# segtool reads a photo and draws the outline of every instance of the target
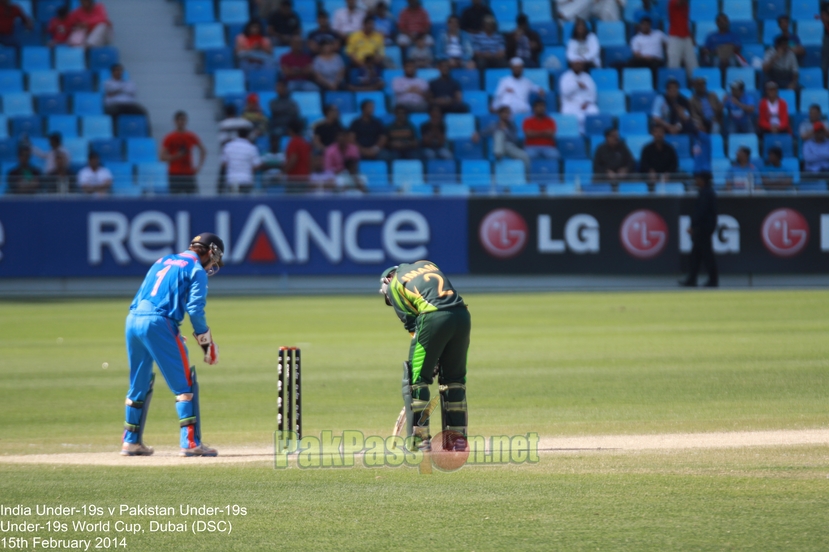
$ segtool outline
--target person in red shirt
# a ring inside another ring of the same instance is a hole
[[[270,39],[263,34],[263,30],[259,21],[253,20],[246,24],[242,33],[237,36],[235,40],[235,51],[240,61],[240,67],[244,70],[253,70],[265,67],[270,67],[275,65],[275,61],[273,58],[273,45]]]
[[[684,64],[689,80],[693,72],[698,66],[698,61],[696,56],[694,40],[691,34],[689,26],[689,17],[690,11],[689,0],[669,0],[668,7],[669,32],[667,52],[667,67],[672,68],[678,68]]]
[[[421,5],[420,0],[408,0],[408,6],[400,12],[398,24],[398,33],[397,43],[402,47],[407,47],[414,43],[416,39],[422,35],[426,35],[427,45],[431,46],[434,42],[432,38],[429,34],[431,27],[431,21],[428,13]]]
[[[292,192],[302,192],[306,191],[308,180],[311,170],[311,157],[312,151],[311,146],[307,140],[302,136],[302,122],[295,120],[289,123],[288,128],[290,139],[286,148],[284,171],[286,178],[287,191]]]
[[[206,150],[198,136],[187,130],[188,118],[186,112],[180,111],[175,114],[174,119],[176,130],[165,137],[161,147],[160,158],[164,161],[169,163],[168,170],[170,189],[170,193],[197,193],[196,175],[202,167],[206,158]],[[200,152],[200,158],[197,166],[193,167],[192,150],[195,146]]]
[[[559,159],[560,155],[556,146],[555,135],[557,129],[555,121],[546,113],[546,104],[544,100],[538,99],[533,104],[533,114],[525,119],[522,126],[525,135],[524,148],[531,159]]]
[[[291,38],[290,51],[282,56],[280,60],[281,71],[288,84],[289,91],[318,91],[319,87],[313,81],[313,60],[311,56],[305,52],[304,48],[303,39],[299,34]]]
[[[758,124],[761,134],[766,133],[782,133],[791,134],[791,128],[789,119],[787,102],[779,97],[779,87],[775,82],[770,81],[765,84],[766,97],[761,100],[759,104],[758,117]]]
[[[14,35],[14,30],[15,20],[20,19],[29,29],[33,28],[33,22],[26,15],[19,6],[12,5],[10,0],[0,0],[0,45],[15,47],[19,45]]]
[[[50,36],[49,46],[53,46],[67,43],[71,33],[71,28],[70,21],[68,17],[69,11],[66,6],[62,6],[56,11],[56,15],[49,22],[47,31]]]
[[[73,46],[99,47],[109,44],[112,39],[112,25],[108,17],[106,9],[103,4],[98,3],[94,0],[80,0],[80,6],[69,14],[68,20],[72,31],[67,42]]]

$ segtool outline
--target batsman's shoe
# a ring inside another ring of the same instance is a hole
[[[216,457],[218,454],[217,450],[209,447],[202,443],[199,446],[191,448],[182,448],[180,451],[179,456],[184,457]]]
[[[123,443],[120,455],[125,456],[149,456],[154,453],[154,449],[141,443]]]

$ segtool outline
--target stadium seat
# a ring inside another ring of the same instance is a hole
[[[68,104],[68,96],[65,94],[44,94],[36,97],[36,101],[37,113],[42,116],[55,115],[63,115],[69,113]]]
[[[157,155],[157,149],[155,140],[151,138],[131,138],[126,140],[127,160],[132,163],[141,163],[154,162],[158,160]]]
[[[580,135],[578,120],[574,115],[554,113],[550,115],[556,123],[557,130],[555,135],[558,137],[563,137],[572,136],[579,137]]]
[[[819,20],[820,7],[819,6],[819,0],[791,0],[790,12],[794,19],[815,20]]]
[[[625,24],[621,21],[598,21],[596,24],[596,35],[602,47],[619,46],[623,46],[627,45]]]
[[[119,63],[120,58],[118,49],[111,47],[97,47],[89,49],[89,69],[96,71],[107,69],[107,70],[111,69],[112,65]]]
[[[679,158],[691,157],[690,142],[688,134],[666,134],[665,141],[673,146]]]
[[[56,94],[61,92],[59,82],[59,72],[52,70],[34,71],[28,73],[28,91],[34,95],[47,94]]]
[[[797,33],[800,38],[803,45],[806,46],[820,46],[822,43],[823,35],[824,31],[822,22],[818,20],[797,20]]]
[[[777,15],[772,18],[764,19],[763,23],[762,44],[768,47],[773,46],[774,37],[781,33],[776,19]]]
[[[43,43],[43,26],[39,23],[35,22],[31,29],[23,25],[18,22],[15,26],[13,34],[13,38],[21,47],[40,47]]]
[[[0,138],[0,162],[5,163],[16,162],[17,156],[18,143],[16,139],[6,137],[4,138]]]
[[[627,113],[619,116],[619,124],[618,126],[620,135],[623,136],[638,134],[648,134],[649,130],[648,125],[648,116],[643,113]]]
[[[636,134],[634,135],[629,135],[624,137],[624,141],[627,145],[635,159],[639,162],[641,156],[641,152],[645,145],[654,140],[649,134]]]
[[[83,49],[73,47],[59,46],[54,49],[55,63],[55,70],[60,72],[73,71],[82,71],[86,69],[85,53]]]
[[[627,113],[626,101],[626,97],[625,93],[619,90],[606,90],[598,93],[598,105],[600,112],[612,115],[617,116]]]
[[[553,89],[544,94],[544,99],[547,109],[549,113],[554,113],[559,111],[558,106],[558,98],[557,94]]]
[[[225,29],[223,24],[219,23],[202,23],[193,26],[194,32],[194,48],[199,51],[210,49],[223,48],[226,46],[225,37]]]
[[[758,156],[760,150],[759,149],[757,135],[753,134],[731,134],[729,137],[728,158],[735,161],[737,152],[740,147],[748,147],[752,152],[751,157],[753,158]]]
[[[570,182],[564,183],[558,182],[560,183],[551,184],[546,187],[546,194],[554,196],[571,195],[575,195],[577,192],[577,190],[574,182]]]
[[[219,20],[225,24],[245,24],[251,19],[248,2],[244,0],[222,0],[219,4]],[[303,2],[297,2],[296,5]]]
[[[646,91],[653,90],[652,78],[652,74],[649,69],[629,68],[624,69],[622,74],[623,90],[627,93],[638,91]]]
[[[594,115],[587,115],[585,122],[585,133],[588,135],[603,135],[605,130],[614,126],[614,117],[611,115],[602,113]]]
[[[90,149],[99,155],[103,163],[115,162],[119,162],[123,161],[123,152],[124,144],[123,140],[114,138],[108,139],[96,139],[90,141]]]
[[[246,93],[245,84],[245,76],[243,71],[234,69],[229,70],[217,70],[214,74],[214,95],[220,98],[232,94],[242,94]]]
[[[28,116],[34,114],[32,98],[31,94],[24,92],[18,92],[14,93],[2,93],[2,104],[4,114],[9,117],[22,116]]]
[[[649,193],[648,184],[641,182],[623,182],[619,184],[618,189],[618,193],[626,195],[641,195]]]
[[[186,0],[184,3],[184,22],[187,26],[202,23],[211,23],[215,21],[215,16],[213,2],[212,0]]]
[[[46,118],[47,122],[47,134],[60,133],[65,138],[74,137],[78,137],[78,121],[76,115],[52,115]]]
[[[48,70],[52,69],[51,58],[51,54],[49,48],[38,46],[29,46],[21,48],[21,69],[28,72],[29,71]]]
[[[521,12],[527,16],[533,28],[537,30],[536,27],[538,23],[548,22],[552,22],[553,20],[552,12],[550,2],[546,0],[523,0]]]
[[[143,191],[141,187],[134,182],[134,165],[130,163],[110,161],[103,164],[110,170],[113,176],[112,194],[116,196],[131,196],[133,197],[142,195]]]
[[[81,92],[73,94],[73,102],[72,100],[74,114],[81,116],[90,115],[103,115],[103,95],[99,93],[85,92]]]
[[[800,67],[821,67],[822,61],[821,52],[822,46],[805,46],[806,52],[804,59],[800,63]]]
[[[66,5],[66,0],[39,0],[36,4],[36,20],[42,24],[48,24],[51,19],[55,17],[58,9]]]
[[[463,100],[469,107],[472,114],[476,116],[489,114],[489,96],[483,91],[478,90],[474,91],[470,90],[463,93]]]
[[[566,54],[565,48],[561,46],[546,46],[542,52],[541,57],[541,67],[551,72],[562,72],[567,69]]]
[[[231,69],[235,68],[235,63],[233,50],[230,48],[224,47],[226,48],[220,48],[204,50],[203,54],[204,58],[204,72],[213,75],[217,70],[224,69]]]
[[[796,94],[794,90],[788,89],[779,90],[779,96],[786,104],[788,113],[792,114],[796,112],[797,105]]]
[[[341,91],[327,91],[324,95],[324,106],[335,105],[339,109],[340,113],[352,113],[357,111],[357,110],[353,92]]]
[[[728,16],[732,22],[753,20],[754,18],[753,8],[751,0],[722,0],[722,12],[728,15]]]
[[[742,80],[745,84],[745,90],[756,90],[756,70],[750,67],[731,67],[726,70],[726,83],[730,83],[737,79]],[[709,85],[709,88],[721,88],[719,87],[714,87]]]
[[[630,107],[629,111],[633,113],[638,112],[650,113],[657,94],[652,90],[650,91],[636,91],[629,94]]]
[[[269,92],[274,90],[276,82],[277,72],[276,68],[264,68],[266,69],[261,69],[249,71],[246,73],[247,91],[252,92],[261,92],[265,91]]]
[[[541,188],[539,184],[531,183],[521,183],[517,184],[514,184],[508,187],[507,192],[512,196],[537,196],[541,195]]]
[[[381,117],[387,114],[384,92],[376,91],[374,92],[355,92],[355,100],[358,112],[360,110],[360,106],[364,100],[372,100],[375,105],[375,116]]]
[[[484,158],[483,147],[480,141],[476,143],[468,139],[464,139],[460,140],[452,140],[452,149],[456,159],[465,160],[480,160]]]
[[[88,160],[89,147],[89,143],[87,139],[74,136],[76,137],[64,137],[62,146],[68,151],[70,163],[79,165],[86,164]]]
[[[303,30],[305,29],[310,25],[316,25],[316,22],[318,10],[317,2],[295,2],[293,6],[302,23]]]
[[[424,184],[423,173],[423,167],[421,161],[417,160],[396,160],[392,162],[392,180],[395,186],[407,188],[413,185]]]
[[[502,78],[511,74],[511,70],[507,68],[501,69],[488,69],[484,71],[485,91],[490,95],[494,94],[499,82]]]
[[[787,13],[787,0],[758,0],[757,5],[756,20],[767,20],[774,19],[782,14]]]
[[[394,45],[396,46],[386,46],[385,51],[385,55],[387,62],[391,63],[393,67],[402,67],[402,58],[401,47]]]
[[[662,195],[684,195],[686,192],[684,184],[680,183],[672,182],[674,183],[657,183],[655,187],[655,193]]]
[[[12,47],[0,46],[0,70],[9,69],[17,69],[17,49]]]
[[[468,139],[476,132],[474,115],[470,114],[460,114],[450,113],[445,116],[446,132],[446,136],[448,140]]]
[[[632,54],[629,46],[625,45],[621,46],[611,46],[602,48],[602,58],[605,66],[618,66],[626,64],[631,58]]]
[[[588,194],[611,194],[613,191],[611,184],[605,183],[586,183],[586,182],[582,184],[581,191]]]
[[[388,175],[388,164],[384,161],[360,161],[359,166],[359,171],[367,177],[367,186],[370,191],[379,192],[388,192],[393,190],[393,187],[390,185]]]
[[[474,69],[454,69],[451,72],[451,77],[458,81],[463,91],[468,91],[472,90],[476,91],[480,90],[480,75],[478,71]]]
[[[717,31],[716,23],[714,22],[714,18],[707,20],[698,20],[695,24],[695,39],[699,45],[700,44],[704,45],[708,36],[712,33]]]
[[[608,90],[615,91],[619,91],[619,83],[618,72],[614,69],[602,69],[598,68],[590,71],[590,75],[593,79],[596,85],[597,91],[603,91]]]
[[[793,140],[791,134],[765,134],[763,140],[763,158],[767,159],[769,149],[773,147],[779,147],[783,152],[783,157],[789,157],[793,155]]]
[[[524,76],[544,90],[546,91],[550,91],[550,83],[549,72],[544,69],[534,68],[524,69]]]
[[[167,163],[157,162],[147,162],[137,163],[137,177],[138,185],[146,192],[152,194],[165,194],[169,192],[168,171]]]
[[[22,115],[20,116],[10,116],[10,135],[14,138],[19,138],[23,135],[30,137],[43,137],[43,123],[42,118],[36,115]]]
[[[92,71],[70,71],[62,74],[63,91],[67,93],[92,92],[95,90],[94,79]]]
[[[464,197],[469,196],[471,192],[471,188],[464,184],[458,184],[453,183],[449,184],[444,184],[438,187],[438,191],[441,196],[452,197]]]
[[[147,118],[142,115],[119,115],[116,120],[116,136],[123,139],[134,138],[143,138],[149,135]]]
[[[83,116],[81,120],[82,132],[82,136],[90,140],[101,139],[109,139],[113,138],[112,122],[112,118],[106,115],[91,115],[87,116]]]
[[[711,151],[712,159],[719,158],[726,158],[725,152],[724,143],[722,135],[716,134],[710,135],[711,147]]]
[[[290,95],[296,102],[303,117],[311,121],[322,117],[321,99],[319,92],[295,92]]]
[[[478,188],[485,186],[489,187],[492,183],[491,168],[490,162],[485,160],[463,160],[461,163],[461,183]]]
[[[537,23],[533,23],[533,28],[538,34],[541,41],[544,46],[552,46],[560,44],[560,38],[558,24],[554,21],[541,21]]]
[[[583,185],[592,182],[592,176],[593,172],[592,161],[588,160],[564,160],[564,177],[566,182],[574,182],[577,180]]]
[[[409,120],[415,128],[418,138],[420,138],[420,128],[422,124],[428,121],[429,117],[428,113],[419,112],[409,113]]]
[[[801,89],[800,104],[800,113],[808,113],[809,105],[816,104],[820,106],[823,113],[829,113],[829,92],[824,89]]]
[[[565,159],[587,159],[587,152],[585,146],[584,139],[580,137],[559,137],[557,141],[557,146],[559,150],[561,157]]]
[[[531,181],[544,185],[555,184],[560,182],[560,163],[558,160],[538,159],[531,160],[530,177]]]
[[[435,187],[430,184],[411,184],[406,187],[405,193],[411,195],[434,195],[435,191]]]
[[[426,168],[426,179],[429,184],[453,184],[457,183],[457,168],[455,160],[437,159],[427,161]]]
[[[680,89],[687,88],[687,74],[684,68],[661,68],[658,70],[657,81],[657,85],[658,91],[663,92],[665,91],[667,81],[671,78],[678,80]]]
[[[694,70],[692,76],[694,79],[701,77],[705,79],[709,89],[718,89],[723,88],[721,71],[717,68],[703,68],[701,67]],[[746,81],[746,87],[748,90],[749,83]]]
[[[515,21],[519,12],[518,7],[518,2],[515,0],[490,0],[490,7],[498,23],[498,28],[500,32],[508,32],[514,30],[516,25]]]
[[[434,68],[421,68],[416,70],[416,74],[417,78],[420,78],[428,82],[436,79],[440,77],[440,73],[438,69]]]
[[[810,89],[818,89],[823,88],[823,79],[822,70],[819,68],[807,67],[809,68],[801,68],[799,72],[799,83],[803,88]]]
[[[713,21],[719,13],[719,6],[717,0],[696,0],[690,3],[690,12],[689,16],[690,20],[695,22],[704,21]]]
[[[756,21],[750,20],[737,20],[731,22],[731,29],[741,40],[743,44],[753,44],[758,42],[758,26]]]

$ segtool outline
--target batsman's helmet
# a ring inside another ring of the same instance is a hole
[[[225,247],[223,241],[216,235],[212,233],[206,232],[200,234],[191,240],[190,246],[200,246],[210,253],[210,259],[213,263],[208,272],[208,276],[215,275],[223,265],[222,259]]]
[[[392,304],[388,292],[389,285],[392,279],[396,273],[398,266],[394,266],[384,270],[382,274],[380,279],[381,285],[379,293],[384,296],[385,302],[387,306],[392,306]]]

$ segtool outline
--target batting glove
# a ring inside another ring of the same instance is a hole
[[[219,355],[219,351],[218,347],[213,340],[209,328],[204,334],[193,334],[197,341],[204,351],[204,362],[210,365],[214,365],[218,363]]]

